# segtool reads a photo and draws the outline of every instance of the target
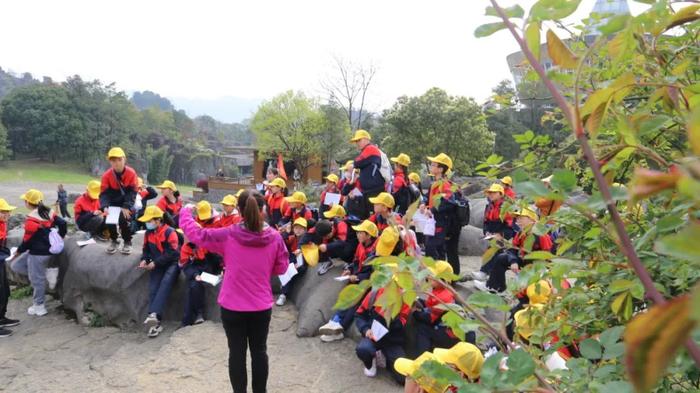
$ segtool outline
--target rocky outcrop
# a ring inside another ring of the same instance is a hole
[[[328,322],[334,312],[332,308],[336,301],[339,293],[346,284],[345,282],[339,282],[333,279],[342,273],[342,264],[338,261],[335,267],[324,275],[318,276],[316,268],[310,268],[304,276],[298,278],[290,297],[294,302],[298,310],[297,332],[297,336],[302,337],[310,337],[316,335],[319,327]]]
[[[463,227],[460,236],[460,240],[458,246],[458,251],[459,255],[468,256],[481,256],[488,248],[488,242],[483,239],[484,235],[482,229],[469,225],[470,226]]]

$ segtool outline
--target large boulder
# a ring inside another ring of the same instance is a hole
[[[297,332],[297,336],[302,337],[311,337],[317,334],[318,328],[329,321],[334,312],[332,308],[336,301],[339,293],[346,284],[345,282],[340,282],[333,279],[342,273],[342,264],[338,261],[335,266],[325,274],[320,277],[317,273],[317,268],[312,268],[308,269],[305,275],[298,278],[290,295],[291,300],[293,300],[298,310]]]
[[[470,216],[469,225],[479,228],[483,228],[484,215],[486,206],[488,203],[486,198],[477,198],[469,200],[470,204]]]
[[[24,214],[15,214],[11,216],[10,217],[7,222],[7,229],[10,230],[20,227],[23,227],[24,223],[26,219],[26,215]]]
[[[453,181],[460,185],[468,184],[462,188],[463,195],[471,196],[474,195],[483,196],[483,191],[493,182],[488,179],[484,177],[462,177],[455,179]]]
[[[469,225],[470,226],[463,227],[461,232],[458,250],[459,255],[470,256],[481,256],[488,248],[488,241],[483,239],[484,235],[482,229]]]

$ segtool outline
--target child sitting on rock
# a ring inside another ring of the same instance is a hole
[[[118,147],[113,147],[108,153],[107,157],[110,163],[111,168],[104,173],[101,180],[100,207],[106,214],[110,207],[117,207],[121,209],[118,220],[118,224],[107,224],[111,241],[106,250],[107,254],[112,254],[116,253],[119,245],[118,238],[120,232],[124,242],[121,251],[124,254],[130,254],[132,250],[132,232],[130,226],[130,222],[137,192],[138,184],[136,171],[130,167],[126,165],[126,156],[124,150]],[[117,226],[120,228],[118,233]]]
[[[298,191],[293,193],[291,197],[286,197],[287,207],[283,217],[280,222],[280,226],[290,224],[298,218],[305,218],[307,221],[313,219],[312,211],[306,207],[307,197],[303,192]]]
[[[106,228],[104,214],[100,209],[99,194],[100,196],[100,182],[93,180],[87,184],[86,192],[76,199],[74,206],[74,212],[76,225],[80,230],[89,234],[93,238],[100,241],[104,241],[108,240],[103,237],[103,233]]]
[[[204,272],[215,275],[219,274],[221,270],[222,259],[219,255],[209,252],[205,249],[197,246],[191,242],[187,242],[181,247],[179,267],[183,271],[187,284],[187,291],[182,326],[187,326],[195,324],[200,324],[204,322],[205,290],[205,282],[202,281],[201,276]],[[196,216],[195,221],[203,228],[214,228],[218,226],[216,217],[213,216],[211,205],[206,201],[200,201],[196,206]]]
[[[359,220],[353,217],[347,217],[345,209],[340,205],[334,205],[322,215],[332,223],[332,236],[328,242],[319,246],[321,252],[326,253],[328,260],[320,265],[317,272],[320,276],[326,273],[333,267],[333,258],[338,258],[347,263],[351,263],[358,244],[357,235],[351,226],[359,224]]]
[[[164,223],[164,213],[158,206],[148,206],[139,221],[146,224],[146,231],[144,239],[143,252],[138,268],[149,271],[149,298],[148,315],[144,323],[147,329],[148,337],[157,337],[163,330],[161,322],[165,306],[173,286],[180,272],[178,261],[180,253],[179,239],[175,229]]]
[[[157,203],[157,207],[164,213],[164,222],[172,228],[179,228],[179,214],[182,207],[182,201],[180,197],[180,194],[174,182],[166,179],[162,184],[156,187],[160,190],[162,196]]]
[[[307,264],[300,248],[300,241],[307,234],[308,223],[306,219],[302,218],[298,218],[294,222],[290,232],[281,232],[289,253],[289,264],[294,264],[298,273],[287,283],[281,288],[281,293],[276,302],[276,306],[282,306],[286,303],[287,297],[292,290],[296,280],[305,274],[308,268]]]
[[[369,202],[373,204],[374,213],[368,218],[371,222],[375,223],[380,234],[386,228],[392,225],[397,225],[402,223],[401,216],[397,213],[393,212],[395,205],[394,197],[391,194],[383,192],[373,198],[369,198]]]

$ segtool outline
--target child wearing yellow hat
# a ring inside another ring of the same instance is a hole
[[[179,228],[178,224],[180,211],[183,206],[179,191],[175,183],[169,180],[165,180],[163,183],[155,187],[160,191],[161,196],[156,205],[164,214],[164,222],[172,228]]]
[[[486,236],[495,236],[507,239],[511,239],[514,234],[513,227],[513,217],[508,213],[501,219],[501,210],[503,206],[505,191],[502,185],[493,183],[485,192],[488,202],[485,209],[483,231]]]
[[[175,229],[164,223],[164,212],[157,206],[147,206],[143,216],[138,219],[147,226],[144,238],[143,251],[138,268],[149,271],[149,298],[148,315],[144,323],[148,333],[148,337],[156,337],[162,332],[163,328],[161,324],[162,316],[167,301],[173,286],[180,272],[178,262],[180,255],[180,244],[178,235]]]
[[[108,240],[103,237],[103,233],[106,228],[104,214],[101,210],[99,201],[100,189],[101,183],[95,180],[91,180],[87,185],[86,192],[76,199],[74,206],[74,213],[76,225],[80,230],[89,234],[93,238],[100,241],[104,241]]]
[[[358,181],[360,190],[366,205],[367,214],[370,214],[370,205],[369,198],[373,197],[386,190],[386,183],[391,179],[385,178],[382,172],[383,158],[386,159],[386,155],[374,144],[371,143],[371,135],[365,130],[360,129],[356,131],[351,141],[357,147],[359,154],[354,160],[354,168],[359,170]],[[387,172],[391,168],[386,168]]]
[[[289,254],[289,263],[294,264],[298,273],[285,285],[281,289],[281,293],[276,301],[276,305],[282,306],[286,303],[287,299],[293,288],[296,281],[305,274],[308,269],[308,265],[305,260],[302,252],[300,243],[307,233],[309,222],[303,218],[297,218],[294,222],[289,232],[285,231],[281,233],[287,247]]]
[[[516,199],[516,195],[515,191],[513,187],[513,182],[512,177],[508,176],[505,176],[500,180],[503,186],[504,190],[504,196],[510,198],[511,201],[514,201]]]
[[[330,193],[333,194],[340,194],[339,184],[340,180],[338,176],[334,174],[330,174],[325,177],[326,182],[326,186],[322,191],[320,197],[320,201],[319,214],[323,214],[323,213],[331,208],[332,204],[326,203],[326,195]],[[342,205],[342,200],[338,203]]]
[[[286,183],[283,179],[278,177],[268,183],[266,196],[268,221],[269,225],[273,227],[278,227],[288,207],[288,204],[285,197]]]
[[[456,208],[454,204],[449,202],[453,195],[453,186],[447,177],[448,173],[453,167],[453,161],[447,154],[441,153],[433,157],[426,157],[430,163],[429,170],[434,179],[429,190],[427,208],[429,213],[435,221],[435,234],[431,236],[425,236],[426,255],[438,260],[448,260],[454,269],[455,274],[460,274],[460,266],[457,252],[459,237],[459,233],[462,229],[450,224],[456,213]]]
[[[303,192],[297,191],[290,196],[285,198],[287,205],[285,213],[280,222],[280,226],[281,226],[293,223],[298,218],[304,218],[308,221],[314,219],[311,210],[307,208],[306,204],[307,202],[307,197]]]
[[[377,373],[377,353],[381,351],[387,369],[394,380],[402,386],[405,381],[405,377],[394,369],[395,360],[405,356],[403,348],[405,337],[405,328],[410,310],[410,306],[404,302],[401,306],[399,314],[393,318],[387,318],[386,311],[380,305],[385,289],[381,288],[369,292],[364,298],[357,309],[355,318],[357,327],[363,337],[356,347],[356,354],[363,364],[364,368],[364,374],[368,377],[375,377]],[[372,324],[378,322],[389,331],[382,337],[375,337],[373,333]]]
[[[25,202],[25,206],[30,212],[27,216],[24,226],[24,236],[11,265],[12,270],[19,274],[28,276],[33,289],[33,304],[28,310],[28,314],[40,316],[46,315],[45,301],[46,271],[48,263],[52,256],[52,242],[50,238],[50,231],[56,228],[61,238],[65,237],[67,230],[66,222],[53,211],[44,204],[44,194],[36,189],[30,189],[20,197]]]
[[[386,192],[383,192],[375,197],[369,198],[369,202],[373,204],[373,214],[368,218],[371,222],[375,223],[380,233],[386,228],[393,224],[394,225],[398,225],[402,224],[401,214],[393,211],[396,205],[394,197],[390,194]]]
[[[204,322],[205,288],[205,283],[201,281],[201,274],[205,272],[211,274],[217,275],[221,272],[222,258],[218,255],[211,252],[190,242],[185,242],[182,246],[180,251],[179,266],[185,277],[187,284],[187,290],[185,302],[185,306],[181,326],[187,326]],[[195,220],[200,227],[205,228],[214,228],[218,227],[218,218],[214,216],[212,208],[209,202],[205,201],[200,201],[196,206]]]
[[[229,194],[224,197],[220,203],[223,211],[219,218],[217,222],[217,227],[222,228],[237,224],[241,222],[241,217],[238,210],[237,211],[238,198],[234,195]]]
[[[132,168],[126,165],[126,156],[124,150],[118,147],[111,148],[106,156],[110,164],[110,168],[102,175],[101,182],[100,207],[106,214],[109,207],[120,207],[121,211],[118,223],[119,233],[117,229],[117,225],[112,224],[106,225],[110,235],[111,242],[105,251],[109,254],[115,254],[119,246],[118,237],[120,232],[124,242],[120,251],[124,254],[130,254],[132,250],[132,230],[129,222],[132,218],[133,210],[136,198],[138,186],[138,177],[136,171]]]
[[[487,264],[487,268],[482,267],[482,272],[487,269],[488,279],[485,284],[482,280],[474,280],[475,287],[483,291],[502,292],[506,289],[505,273],[509,269],[516,273],[529,262],[524,259],[525,255],[532,251],[551,251],[553,246],[550,235],[536,235],[531,233],[533,226],[538,222],[538,217],[535,211],[526,207],[519,210],[516,214],[516,219],[519,231],[512,240],[512,248],[497,253]],[[529,236],[534,236],[534,241],[531,250],[527,250],[525,245]]]
[[[19,325],[20,321],[8,318],[6,314],[8,304],[10,297],[10,288],[5,265],[5,259],[9,257],[12,252],[6,247],[7,235],[7,221],[9,220],[11,212],[17,208],[10,205],[4,199],[0,198],[0,338],[9,336],[13,333],[7,328]]]
[[[449,305],[455,303],[455,297],[443,284],[440,280],[444,280],[449,282],[448,278],[454,274],[452,267],[447,261],[436,261],[434,266],[427,269],[431,272],[431,277],[429,280],[432,289],[430,293],[427,297],[419,299],[416,303],[413,315],[416,322],[416,349],[421,353],[427,351],[431,351],[435,348],[449,348],[459,341],[452,331],[442,322],[442,318],[446,310],[440,307],[441,304]],[[466,336],[466,342],[475,343],[475,332],[468,332]]]
[[[320,251],[324,253],[328,256],[328,261],[321,264],[316,272],[320,275],[325,274],[333,265],[331,259],[338,258],[347,263],[351,263],[358,244],[357,236],[351,226],[359,224],[358,220],[354,217],[347,216],[345,209],[340,205],[333,205],[330,209],[323,213],[323,217],[331,222],[332,228],[332,234],[330,238],[326,243],[319,245]]]
[[[393,177],[391,185],[391,193],[396,202],[396,211],[403,216],[414,199],[408,180],[406,177],[408,173],[408,167],[411,162],[410,157],[406,154],[402,153],[397,156],[390,159],[390,161],[394,164],[393,171]]]

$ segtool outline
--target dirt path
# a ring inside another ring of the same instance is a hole
[[[56,202],[58,183],[49,183],[29,181],[18,179],[17,181],[9,182],[0,182],[0,198],[4,198],[12,205],[20,207],[25,205],[18,197],[31,188],[37,189],[43,193],[48,204],[52,204]],[[77,184],[64,184],[64,187],[68,193],[83,193],[85,190],[85,185]]]
[[[14,329],[14,335],[0,340],[0,391],[13,392],[169,392],[230,391],[227,370],[227,351],[224,331],[220,324],[210,323],[174,331],[175,326],[168,326],[165,334],[155,339],[148,339],[142,332],[124,332],[114,328],[87,328],[67,319],[60,310],[58,301],[49,302],[50,313],[44,317],[28,317],[26,311],[31,299],[11,300],[9,315],[22,319],[22,324]],[[325,345],[316,338],[298,338],[294,335],[296,311],[292,305],[274,309],[268,345],[271,369],[268,386],[269,392],[352,392],[397,393],[403,391],[382,371],[377,379],[369,379],[363,375],[362,368],[354,353],[354,342],[349,340]]]

